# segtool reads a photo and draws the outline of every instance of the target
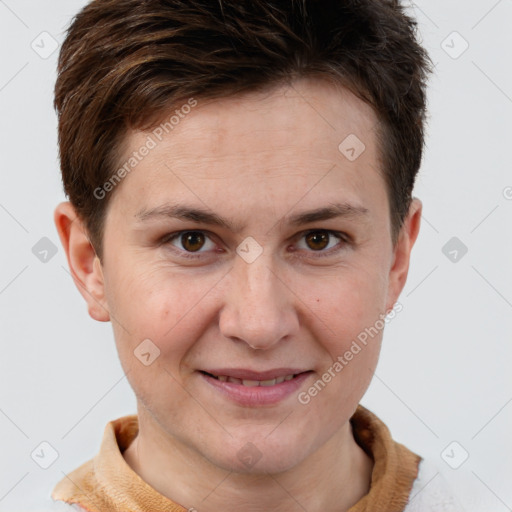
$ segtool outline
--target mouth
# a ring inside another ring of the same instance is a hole
[[[262,372],[240,369],[199,370],[199,372],[207,383],[217,392],[240,405],[251,406],[273,405],[280,402],[293,393],[312,375],[314,371],[286,368]]]
[[[242,379],[226,375],[217,375],[202,371],[201,373],[203,373],[222,382],[227,382],[231,383],[245,386],[250,387],[255,387],[259,386],[266,387],[273,386],[281,383],[285,381],[289,381],[293,379],[301,373],[293,374],[288,374],[284,376],[280,376],[270,379],[261,380],[255,379]]]

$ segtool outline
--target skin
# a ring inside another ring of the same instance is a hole
[[[394,246],[392,242],[388,198],[379,163],[375,130],[377,119],[372,109],[349,92],[322,81],[301,80],[290,86],[219,100],[201,101],[113,191],[106,218],[103,261],[98,259],[70,203],[59,204],[54,217],[76,283],[88,306],[90,316],[99,321],[111,321],[121,363],[138,399],[139,435],[124,453],[125,462],[157,491],[187,508],[194,507],[199,511],[338,511],[347,510],[369,491],[372,461],[355,442],[349,421],[371,380],[379,357],[382,330],[307,404],[300,404],[295,393],[273,406],[253,407],[237,405],[211,388],[197,370],[223,367],[262,370],[294,366],[314,371],[298,391],[305,391],[348,349],[357,336],[393,307],[406,281],[411,250],[418,234],[422,204],[415,198]],[[143,222],[136,213],[176,202],[213,211],[241,229],[237,233],[227,228],[160,216]],[[368,211],[293,227],[288,223],[289,215],[343,201]],[[351,132],[364,142],[366,150],[351,163],[337,148]],[[138,345],[148,337],[160,349],[160,356],[147,367],[133,355]],[[252,264],[240,257],[235,250],[250,235],[264,250]],[[254,466],[246,467],[236,455],[250,441],[262,456]],[[179,239],[158,243],[166,235],[189,230],[206,235],[190,246]],[[126,139],[126,156],[144,144],[149,133],[133,132]],[[345,233],[345,241],[327,233],[326,244],[306,238],[308,231]],[[198,259],[185,259],[187,251]]]

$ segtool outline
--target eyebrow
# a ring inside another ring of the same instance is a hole
[[[241,232],[245,226],[234,225],[228,220],[217,214],[204,209],[180,204],[166,204],[148,210],[144,208],[135,215],[142,223],[157,218],[174,218],[221,227],[230,230],[235,233]],[[365,207],[344,202],[345,203],[331,203],[327,206],[294,214],[290,216],[285,216],[281,222],[287,222],[292,226],[298,226],[340,217],[351,218],[362,218],[368,215],[369,210]]]

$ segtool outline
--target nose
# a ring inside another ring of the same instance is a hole
[[[219,326],[223,335],[236,341],[244,342],[253,349],[268,350],[284,339],[288,339],[297,334],[299,327],[299,322],[294,304],[296,299],[281,267],[272,264],[271,258],[264,253],[251,263],[248,263],[238,256],[235,261],[234,267],[227,277],[227,288],[224,305],[220,313]]]

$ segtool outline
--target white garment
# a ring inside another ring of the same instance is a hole
[[[433,464],[425,460],[421,460],[419,467],[418,475],[414,483],[410,493],[409,500],[404,512],[465,512],[450,491],[448,482],[446,480]]]

